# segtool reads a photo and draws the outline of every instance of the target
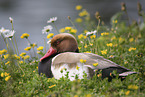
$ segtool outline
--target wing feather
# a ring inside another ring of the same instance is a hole
[[[87,61],[83,64],[93,69],[103,69],[111,67],[115,67],[127,69],[128,71],[128,69],[117,64],[109,60],[104,58],[101,56],[91,53],[80,53],[68,52],[64,52],[66,53],[62,53],[53,58],[52,63],[54,65],[62,64],[64,63],[71,64],[75,64],[81,61],[79,60],[82,59]],[[98,64],[97,66],[93,66],[94,63],[98,63]]]

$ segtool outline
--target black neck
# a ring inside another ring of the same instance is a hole
[[[79,49],[77,48],[75,52],[79,53]]]

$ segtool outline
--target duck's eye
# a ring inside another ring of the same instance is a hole
[[[61,40],[59,39],[57,39],[56,42],[57,45],[60,44]]]

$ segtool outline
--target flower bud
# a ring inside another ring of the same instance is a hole
[[[141,10],[142,12],[142,7],[140,3],[138,1],[137,5],[138,13],[139,16],[142,16]]]
[[[98,11],[95,13],[96,20],[97,18],[99,20],[100,19],[100,15]]]
[[[139,1],[137,4],[138,11],[140,12],[142,9],[142,7]]]
[[[71,19],[69,15],[68,17],[69,21]]]
[[[121,5],[121,9],[122,11],[126,11],[126,6],[124,2],[122,2]]]

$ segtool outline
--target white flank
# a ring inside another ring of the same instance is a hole
[[[64,64],[59,67],[60,68],[55,68],[52,64],[51,69],[51,70],[53,74],[54,78],[59,79],[63,77],[66,77],[68,71],[69,73],[68,72],[68,77],[71,81],[75,80],[76,74],[78,77],[78,79],[83,79],[83,75],[86,74],[87,74],[87,77],[90,78],[89,73],[88,67],[84,66],[83,63],[79,63],[81,62],[77,63],[77,64],[79,68],[80,69],[76,69],[76,67],[72,68],[70,68],[69,69],[68,64]]]

